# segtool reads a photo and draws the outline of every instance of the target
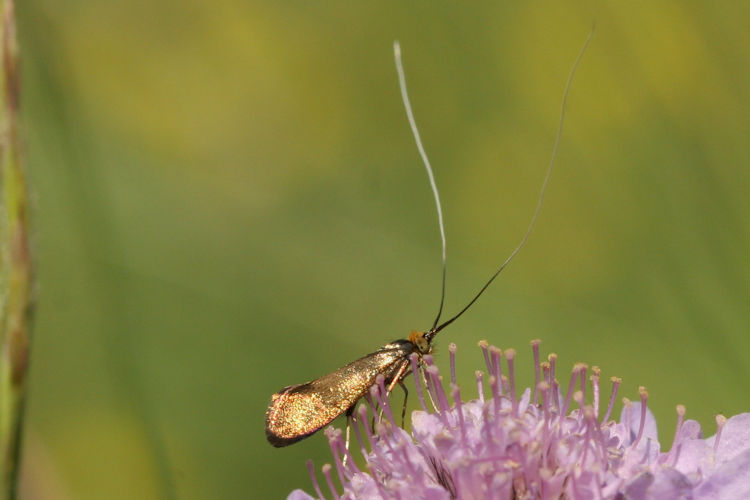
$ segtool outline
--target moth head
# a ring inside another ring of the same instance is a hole
[[[429,340],[426,336],[427,332],[416,331],[412,331],[409,337],[409,341],[417,347],[417,349],[421,355],[429,354],[431,351],[431,346]]]

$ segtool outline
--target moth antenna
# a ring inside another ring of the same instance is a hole
[[[592,26],[591,30],[571,69],[565,86],[561,103],[561,108],[557,131],[552,151],[552,154],[540,192],[537,204],[529,225],[524,235],[519,243],[502,264],[485,284],[466,306],[457,314],[450,319],[438,326],[434,328],[425,336],[429,342],[437,333],[460,317],[465,312],[470,308],[496,278],[507,266],[513,259],[525,244],[534,227],[542,207],[547,187],[556,159],[561,138],[566,111],[566,103],[575,73],[582,58],[593,37],[595,30],[595,25]]]
[[[394,43],[394,56],[402,100],[407,116],[413,136],[424,165],[426,169],[436,205],[442,245],[442,279],[441,296],[439,308],[431,329],[434,330],[440,319],[443,309],[445,297],[446,285],[446,239],[441,204],[438,190],[431,165],[422,143],[421,138],[415,120],[408,95],[404,71],[402,63],[400,45],[397,39]]]

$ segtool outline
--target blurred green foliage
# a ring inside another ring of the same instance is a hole
[[[713,414],[749,411],[750,256],[750,33],[745,3],[668,2],[422,2],[330,3],[169,0],[146,2],[28,0],[17,7],[24,72],[22,109],[33,195],[41,296],[33,352],[24,472],[27,490],[49,498],[280,498],[297,486],[310,490],[304,460],[330,461],[324,436],[316,436],[287,449],[273,449],[264,441],[263,416],[271,392],[322,374],[416,328],[429,327],[439,299],[440,243],[430,191],[402,110],[391,53],[393,39],[401,41],[413,105],[443,198],[448,240],[448,314],[461,307],[516,244],[530,218],[553,141],[561,94],[569,68],[595,19],[599,28],[572,89],[559,161],[539,223],[525,250],[474,309],[438,338],[438,364],[447,364],[447,342],[458,343],[461,383],[472,388],[473,370],[481,366],[478,339],[517,349],[523,374],[531,374],[528,340],[539,337],[546,352],[558,352],[562,368],[581,360],[602,367],[604,377],[623,376],[623,395],[636,399],[638,385],[647,386],[665,443],[669,443],[679,402],[713,434]]]

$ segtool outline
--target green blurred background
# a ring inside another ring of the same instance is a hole
[[[439,239],[431,193],[402,109],[391,55],[393,39],[401,41],[414,110],[442,192],[448,240],[448,314],[460,309],[516,244],[529,221],[552,146],[562,90],[571,65],[595,19],[598,31],[574,81],[558,164],[538,226],[519,258],[469,313],[438,337],[437,363],[447,367],[447,343],[457,342],[464,394],[473,395],[473,370],[482,366],[477,340],[518,349],[522,379],[530,383],[529,339],[542,338],[544,352],[558,352],[561,368],[583,360],[625,380],[621,394],[636,399],[639,384],[648,387],[665,447],[670,445],[678,402],[713,435],[713,415],[749,411],[750,345],[750,143],[750,12],[745,2],[374,2],[102,1],[29,0],[17,3],[24,73],[23,110],[28,165],[33,186],[35,234],[40,285],[26,434],[24,499],[279,498],[298,486],[311,491],[304,460],[330,461],[326,439],[320,434],[287,449],[274,449],[264,441],[264,414],[271,392],[319,376],[414,329],[430,327],[439,297]]]

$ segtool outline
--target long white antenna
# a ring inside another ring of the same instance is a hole
[[[421,138],[414,117],[408,95],[405,77],[401,57],[400,43],[396,40],[394,43],[394,56],[396,68],[398,75],[400,90],[403,103],[412,132],[419,152],[427,172],[437,208],[438,220],[442,244],[442,287],[440,304],[438,312],[432,326],[433,330],[439,322],[442,312],[445,298],[446,276],[446,239],[441,204],[438,190],[430,163],[422,143]]]

